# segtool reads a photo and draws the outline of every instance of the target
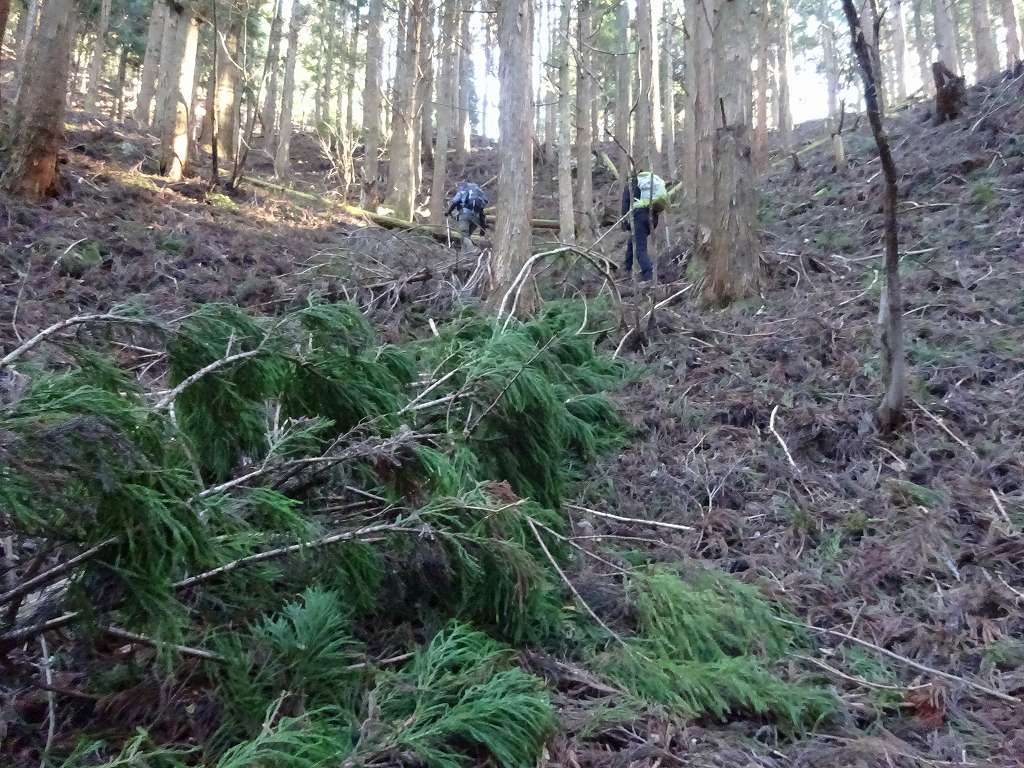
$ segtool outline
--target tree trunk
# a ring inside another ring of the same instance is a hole
[[[237,144],[239,102],[241,94],[239,86],[242,73],[238,68],[239,44],[244,18],[240,12],[228,5],[226,9],[229,15],[227,26],[217,41],[217,60],[215,101],[214,108],[216,117],[217,131],[218,156],[223,160],[234,157]]]
[[[112,117],[118,121],[123,119],[127,85],[127,66],[129,54],[129,46],[122,44],[120,47],[120,51],[118,59],[118,67],[115,90],[115,98],[112,111]]]
[[[768,148],[768,95],[770,80],[770,0],[760,0],[758,5],[757,26],[757,45],[758,57],[756,107],[757,114],[752,153],[755,170],[762,172],[767,168]],[[832,82],[829,78],[829,58],[830,50],[834,61],[834,42],[823,25],[822,32],[826,71],[829,88],[829,104],[830,116],[832,111]],[[835,66],[836,89],[838,87],[838,72]]]
[[[6,31],[9,20],[10,10],[10,0],[0,0],[0,62],[3,62],[3,46],[6,36]],[[2,103],[2,94],[0,94],[0,103]]]
[[[416,129],[415,136],[419,138],[414,143],[414,162],[413,166],[416,176],[416,191],[420,189],[422,182],[423,166],[433,164],[433,104],[432,100],[434,80],[434,14],[433,0],[427,0],[421,30],[421,40],[416,91],[415,112]]]
[[[779,29],[778,52],[778,89],[776,93],[776,106],[780,144],[784,153],[788,154],[793,151],[793,125],[790,84],[793,76],[792,45],[789,16],[790,10],[790,0],[779,0]]]
[[[375,207],[380,198],[381,186],[378,156],[381,139],[381,112],[382,94],[381,89],[382,47],[381,28],[383,21],[383,0],[370,0],[367,31],[365,76],[363,94],[363,126],[365,151],[362,169],[362,181],[360,195],[360,203],[363,208]]]
[[[148,29],[147,40],[141,73],[141,83],[134,115],[136,121],[143,126],[148,126],[159,73],[158,70],[161,59],[161,49],[168,10],[167,4],[162,0],[155,0],[152,10]]]
[[[618,160],[619,180],[625,183],[628,179],[631,170],[629,161],[630,133],[629,127],[632,98],[631,93],[631,65],[629,24],[630,16],[630,6],[628,0],[618,0],[616,12],[616,29],[617,51],[620,55],[616,56],[615,138],[619,147]]]
[[[655,126],[660,98],[657,88],[657,64],[656,45],[657,39],[654,34],[651,0],[637,0],[636,31],[637,35],[639,88],[636,110],[636,128],[633,153],[635,161],[645,169],[653,171],[657,168],[660,140]]]
[[[715,212],[709,261],[703,297],[709,304],[722,305],[757,293],[760,280],[760,259],[756,237],[757,211],[749,140],[752,96],[751,69],[751,53],[753,46],[751,0],[729,0],[720,4],[715,33],[716,69],[721,119],[725,122],[715,132]]]
[[[394,123],[389,151],[389,187],[388,204],[393,209],[395,217],[403,220],[412,221],[416,188],[416,174],[414,166],[414,143],[419,141],[415,112],[416,108],[416,71],[419,55],[425,0],[410,0],[405,25],[405,44],[396,77],[394,101],[395,111]]]
[[[489,18],[482,19],[484,34],[484,67],[485,79],[496,76],[494,65],[494,45],[492,25]],[[488,121],[487,117],[491,101],[490,96],[491,89],[487,87],[481,88],[482,94],[481,102],[482,106],[481,122],[482,128],[481,133],[486,136]]]
[[[867,0],[863,5],[862,19],[865,42],[868,47],[871,56],[879,108],[884,118],[888,99],[885,88],[884,73],[881,56],[881,42],[879,32],[877,9],[872,0]]]
[[[158,67],[158,84],[152,124],[155,133],[160,134],[165,122],[165,108],[177,83],[180,72],[180,61],[176,54],[176,48],[175,43],[182,14],[168,5],[165,12],[164,25],[161,37],[160,56]]]
[[[279,133],[274,161],[275,176],[280,179],[289,179],[291,170],[290,159],[290,144],[293,131],[293,114],[296,92],[296,70],[299,54],[299,35],[305,20],[306,9],[302,5],[300,0],[293,0],[291,15],[289,20],[288,43],[282,87],[281,112],[279,126]]]
[[[897,172],[883,124],[877,97],[877,90],[870,52],[866,44],[853,0],[843,0],[844,11],[849,23],[864,85],[868,116],[879,153],[885,182],[883,201],[885,229],[885,267],[886,279],[880,310],[882,372],[884,395],[878,410],[878,421],[883,432],[892,432],[901,420],[904,396],[905,362],[903,348],[903,316],[900,278],[897,210]]]
[[[95,113],[97,106],[103,70],[104,60],[106,52],[106,39],[109,28],[111,8],[111,0],[101,0],[100,16],[89,68],[89,79],[84,111],[91,113]]]
[[[492,305],[500,305],[503,294],[510,286],[529,257],[531,238],[530,213],[533,189],[532,156],[533,152],[531,75],[533,6],[532,0],[505,0],[499,4],[499,44],[501,53],[499,66],[500,100],[499,106],[500,162],[498,177],[498,201],[495,228],[494,266],[490,285]],[[524,312],[530,312],[532,292],[526,290],[518,308]]]
[[[570,76],[569,39],[571,19],[571,0],[562,0],[557,48],[559,75],[559,129],[558,173],[560,240],[565,243],[575,243],[575,222],[571,168],[571,147]]]
[[[694,111],[696,120],[697,152],[695,195],[696,225],[694,252],[699,262],[707,260],[714,218],[714,144],[716,117],[715,102],[717,91],[712,20],[717,18],[717,4],[728,0],[697,0],[695,30],[696,82]]]
[[[989,8],[989,0],[971,0],[971,8],[972,30],[974,39],[976,60],[976,79],[980,81],[992,77],[999,69],[999,61]]]
[[[892,21],[892,36],[895,65],[893,72],[895,86],[894,92],[897,100],[901,103],[905,102],[908,96],[906,64],[907,39],[903,4],[903,0],[892,0],[889,10]]]
[[[163,109],[163,124],[161,128],[161,153],[160,172],[172,181],[179,181],[188,172],[191,116],[199,38],[199,20],[187,10],[172,9],[170,15],[179,17],[175,26],[175,37],[170,47],[169,66],[165,71],[170,85],[165,91],[166,98]]]
[[[19,44],[16,65],[14,96],[15,103],[19,100],[21,87],[25,79],[26,67],[29,57],[29,50],[40,23],[41,0],[29,0],[25,13],[25,29]]]
[[[951,71],[957,74],[961,73],[962,69],[958,52],[956,27],[951,7],[952,0],[933,0],[933,14],[935,34],[935,41],[939,60]]]
[[[32,42],[24,52],[25,64],[24,75],[14,109],[9,160],[0,184],[9,193],[35,202],[59,192],[58,152],[63,144],[65,105],[72,46],[77,18],[76,0],[49,0],[45,4]]]
[[[558,90],[556,86],[556,79],[552,74],[557,68],[555,53],[557,46],[557,27],[554,14],[555,10],[554,0],[547,0],[545,6],[546,28],[549,32],[548,41],[548,53],[543,70],[543,78],[546,85],[544,98],[545,102],[544,161],[549,169],[557,168],[558,144]],[[485,105],[488,88],[482,88]],[[486,129],[486,112],[483,112],[483,123]]]
[[[595,239],[596,221],[593,196],[593,112],[595,111],[592,66],[589,44],[591,33],[592,9],[591,0],[577,0],[577,53],[579,64],[577,74],[576,125],[577,181],[577,204],[576,231],[577,241],[583,245],[590,245]]]
[[[267,90],[261,117],[263,146],[263,150],[269,154],[271,158],[276,158],[277,140],[277,99],[280,62],[280,50],[283,31],[283,0],[276,0],[274,14],[269,34],[267,59],[269,70],[267,81]]]
[[[394,120],[391,137],[388,183],[391,188],[387,201],[397,218],[412,222],[416,193],[415,145],[419,140],[416,119],[417,64],[420,59],[420,46],[425,0],[411,0],[406,21],[406,44],[402,50],[402,59],[399,72],[395,75]]]
[[[456,48],[456,35],[460,21],[460,0],[444,0],[440,32],[438,59],[440,66],[437,82],[437,95],[436,120],[437,124],[436,145],[430,197],[430,224],[444,225],[447,182],[447,163],[455,105],[456,69],[457,65]]]
[[[820,28],[827,88],[828,116],[831,122],[838,118],[839,106],[840,74],[839,59],[836,49],[836,34],[831,22],[822,22]]]
[[[919,76],[923,85],[923,92],[926,96],[931,95],[933,91],[930,65],[932,58],[932,46],[931,41],[925,34],[923,7],[927,0],[913,0],[913,20],[914,44],[919,70]]]
[[[472,36],[470,26],[470,18],[472,14],[464,11],[461,25],[459,55],[459,72],[458,85],[459,89],[458,112],[456,122],[456,143],[455,164],[462,170],[465,166],[468,155],[471,151],[471,126],[470,103],[472,56]],[[470,8],[475,4],[475,0],[469,3]]]
[[[354,105],[356,96],[355,81],[355,74],[357,67],[356,60],[359,54],[360,16],[360,3],[353,3],[351,10],[351,28],[349,54],[345,79],[346,102],[345,109],[345,119],[346,133],[350,138],[354,136]]]
[[[324,19],[324,25],[327,29],[326,51],[323,68],[322,84],[323,90],[322,125],[318,125],[318,129],[328,135],[332,123],[331,114],[331,106],[334,101],[334,75],[335,71],[339,36],[344,33],[345,24],[343,18],[339,28],[335,6],[329,5],[323,9]],[[341,82],[338,91],[343,90]]]
[[[675,174],[677,168],[676,145],[676,119],[673,47],[673,15],[670,11],[671,3],[667,2],[662,14],[661,55],[661,71],[659,80],[662,91],[661,103],[663,111],[662,128],[663,132],[662,147],[664,158],[663,167],[667,178]]]
[[[696,102],[695,98],[698,86],[698,67],[696,49],[699,0],[684,0],[684,27],[685,31],[684,46],[685,85],[684,102],[684,134],[682,158],[682,174],[684,195],[691,201],[696,201],[697,159],[697,127]]]
[[[1021,59],[1022,51],[1017,15],[1013,0],[997,0],[1002,17],[1005,35],[1006,59],[1006,67],[1012,70]]]

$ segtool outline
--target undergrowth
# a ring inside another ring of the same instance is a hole
[[[203,689],[207,721],[177,746],[156,711],[128,716],[97,730],[137,734],[103,742],[87,736],[51,754],[53,764],[269,766],[406,763],[452,768],[486,760],[507,768],[534,765],[556,721],[543,680],[521,669],[511,648],[529,646],[592,657],[596,668],[637,697],[686,717],[753,713],[801,729],[829,712],[831,701],[812,687],[784,681],[773,668],[795,640],[757,593],[725,577],[642,569],[625,580],[638,620],[622,646],[596,625],[585,627],[563,580],[574,564],[560,503],[590,460],[622,443],[628,433],[606,394],[628,376],[622,365],[597,352],[584,329],[603,320],[574,303],[552,304],[536,318],[499,333],[488,318],[468,314],[426,340],[380,347],[364,318],[352,306],[313,303],[279,318],[256,317],[226,305],[200,307],[168,338],[167,391],[148,392],[101,348],[71,348],[62,371],[22,370],[31,380],[23,393],[0,407],[0,522],[41,551],[90,552],[90,557],[16,600],[0,635],[0,654],[18,646],[44,620],[65,610],[88,631],[75,636],[93,650],[61,658],[59,665],[86,663],[109,624],[146,635],[170,687]],[[188,649],[201,649],[200,675]]]

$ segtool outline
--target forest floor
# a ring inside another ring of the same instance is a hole
[[[960,677],[1018,697],[1024,695],[1024,463],[1024,293],[1024,78],[973,88],[965,114],[952,124],[933,126],[923,105],[899,111],[888,122],[900,177],[900,226],[910,400],[905,428],[893,439],[880,438],[871,423],[879,379],[875,321],[880,290],[880,171],[867,125],[857,125],[845,136],[851,168],[836,174],[820,126],[802,126],[801,171],[779,157],[762,185],[761,216],[766,278],[762,297],[721,311],[701,308],[692,291],[658,312],[656,330],[628,355],[643,371],[617,398],[637,432],[620,454],[602,459],[579,488],[578,507],[689,527],[685,530],[581,516],[582,535],[602,537],[602,556],[624,569],[637,560],[699,560],[758,586],[814,628],[815,649],[790,660],[791,674],[827,680],[845,703],[843,715],[814,735],[792,741],[756,720],[679,724],[660,718],[616,724],[596,734],[576,727],[584,682],[557,679],[564,734],[550,746],[551,765],[666,766],[1024,766],[1024,708],[968,686]],[[269,313],[301,303],[312,291],[332,299],[359,297],[386,340],[428,332],[427,319],[443,319],[457,299],[439,277],[456,254],[431,238],[377,228],[326,206],[311,206],[249,184],[235,195],[208,193],[200,179],[169,185],[151,174],[152,140],[133,128],[75,114],[64,169],[67,191],[39,208],[0,197],[0,346],[5,349],[63,317],[132,304],[167,317],[204,302],[228,301]],[[328,165],[310,138],[297,138],[297,187],[329,195]],[[611,623],[616,611],[601,594],[610,571],[591,561],[574,577],[583,598]],[[683,213],[672,213],[662,273],[679,274],[690,234]],[[493,150],[475,152],[467,176],[487,178],[496,166]],[[553,210],[552,182],[541,168],[535,210],[546,216]],[[606,242],[615,260],[623,237],[615,232]],[[594,187],[607,198],[612,180],[600,175]],[[665,296],[688,285],[682,280],[659,288]],[[614,330],[603,343],[613,351],[623,334]]]

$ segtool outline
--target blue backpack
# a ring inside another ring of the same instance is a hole
[[[460,182],[456,192],[452,199],[452,204],[458,208],[467,208],[476,211],[483,211],[488,202],[488,199],[480,186],[474,183],[466,182]]]

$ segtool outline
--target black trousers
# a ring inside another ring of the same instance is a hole
[[[652,280],[653,272],[652,264],[648,254],[648,240],[651,234],[651,213],[648,207],[642,207],[634,210],[632,216],[632,231],[626,249],[625,270],[628,274],[632,271],[633,263],[635,257],[641,272],[641,280]]]

